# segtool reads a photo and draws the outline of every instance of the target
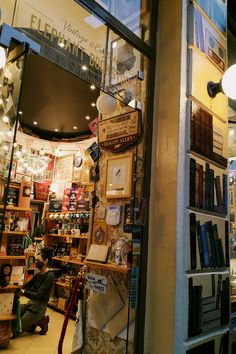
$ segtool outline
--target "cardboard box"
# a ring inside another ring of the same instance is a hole
[[[68,306],[68,299],[64,298],[59,298],[58,301],[58,308],[62,310],[66,310]]]

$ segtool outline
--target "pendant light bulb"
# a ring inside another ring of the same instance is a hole
[[[223,76],[221,80],[221,84],[222,90],[226,96],[227,96],[230,98],[235,100],[236,98],[236,79],[235,81],[236,75],[236,64],[234,64],[227,69]]]
[[[0,47],[0,69],[1,69],[5,66],[6,62],[6,55],[5,51],[3,47]]]

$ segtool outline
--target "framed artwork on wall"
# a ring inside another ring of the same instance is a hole
[[[132,187],[132,183],[133,161],[133,152],[128,153],[109,158],[107,159],[106,172],[105,195],[106,198],[127,198],[131,197]]]
[[[99,222],[95,222],[93,227],[93,231],[92,242],[94,244],[107,244],[107,224],[103,221]]]
[[[56,172],[55,177],[56,175],[56,181],[63,181],[70,182],[72,181],[73,173],[73,169],[74,155],[68,155],[60,158],[59,157],[56,163]]]

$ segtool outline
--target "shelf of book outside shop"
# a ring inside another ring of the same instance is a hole
[[[205,209],[198,208],[194,207],[188,206],[187,209],[192,212],[199,213],[197,214],[202,214],[212,216],[217,218],[221,218],[223,219],[227,218],[227,214],[225,213],[221,213]]]
[[[223,170],[226,170],[227,168],[227,166],[225,166],[207,157],[202,154],[198,153],[193,150],[189,150],[188,152],[189,154],[194,156],[204,161],[209,163],[210,164],[214,165],[214,166],[219,168]]]
[[[219,274],[224,275],[229,275],[229,268],[218,268],[220,269],[214,268],[210,268],[206,269],[202,269],[190,270],[185,272],[186,276],[189,278],[196,276],[211,275],[215,275]]]
[[[188,349],[192,348],[208,340],[213,339],[217,336],[220,336],[226,333],[230,330],[230,328],[227,324],[226,326],[222,326],[213,330],[203,333],[199,335],[186,340],[185,340],[184,344],[187,350]]]

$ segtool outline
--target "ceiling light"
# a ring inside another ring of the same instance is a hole
[[[9,130],[7,133],[7,134],[10,138],[13,134],[12,130]]]
[[[8,145],[4,145],[3,148],[6,152],[8,149]]]
[[[96,86],[92,85],[91,84],[90,89],[94,90],[96,88],[94,87]]]
[[[74,126],[73,129],[76,130],[77,128],[77,126]]]
[[[21,156],[21,151],[17,150],[19,151],[16,151],[15,155],[18,157]]]
[[[220,92],[224,94],[230,98],[236,100],[236,84],[235,80],[236,74],[236,64],[234,64],[227,69],[223,75],[220,81],[221,82],[215,83],[211,81],[207,83],[207,90],[210,97],[213,98]]]
[[[92,104],[91,102],[91,106],[94,107],[97,105],[93,102]]]
[[[88,120],[90,119],[90,116],[88,116],[84,117]]]
[[[15,147],[17,147],[17,143],[16,142],[12,145]]]
[[[19,115],[22,115],[24,113],[21,111],[19,111]]]
[[[86,71],[88,69],[87,66],[83,65],[82,68],[83,71]]]
[[[6,101],[9,102],[9,98],[6,98]]]
[[[2,119],[4,123],[8,123],[9,122],[9,118],[7,116],[3,116],[3,118]]]
[[[5,66],[6,62],[6,54],[4,48],[0,47],[0,69],[1,69]]]
[[[27,151],[26,147],[25,149],[24,147],[22,150],[22,153],[26,153]]]
[[[113,49],[117,47],[117,42],[116,41],[112,43],[112,47]]]
[[[58,132],[58,129],[54,129],[55,132]]]
[[[36,125],[39,123],[36,121],[34,121],[33,124]]]
[[[40,151],[40,155],[44,155],[44,150],[42,148]]]
[[[114,112],[116,108],[117,104],[117,100],[112,96],[109,95],[105,93],[102,93],[98,98],[96,102],[96,105],[99,112],[103,114],[110,114]]]

